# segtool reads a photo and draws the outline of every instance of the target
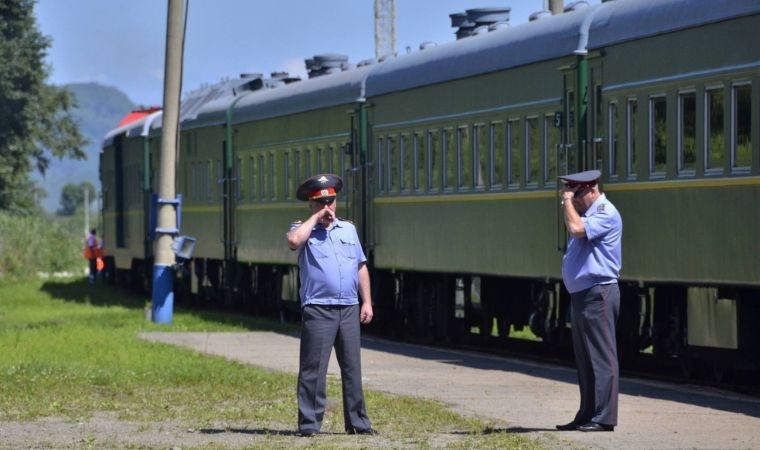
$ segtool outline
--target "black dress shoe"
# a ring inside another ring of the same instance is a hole
[[[374,429],[372,428],[364,429],[357,429],[353,428],[348,430],[347,431],[348,434],[367,435],[375,435],[379,433]]]
[[[580,431],[586,432],[609,431],[609,432],[614,431],[614,425],[609,425],[593,422],[589,422],[579,426],[576,428]]]
[[[562,431],[574,431],[578,429],[578,423],[574,421],[571,422],[563,425],[556,425],[556,429]]]

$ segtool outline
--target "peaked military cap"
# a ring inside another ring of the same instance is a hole
[[[326,197],[334,197],[343,188],[343,181],[338,175],[326,173],[313,176],[304,181],[298,188],[295,196],[300,200],[304,201],[313,200]]]
[[[588,185],[592,186],[597,184],[597,180],[601,177],[601,172],[598,170],[589,170],[587,171],[564,175],[558,177],[563,183],[570,185]]]

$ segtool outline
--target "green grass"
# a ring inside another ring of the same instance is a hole
[[[240,331],[247,330],[294,331],[293,327],[240,315],[176,310],[171,325],[157,325],[146,321],[142,312],[146,299],[103,286],[90,287],[82,279],[63,281],[0,282],[0,420],[27,421],[48,417],[64,417],[84,421],[98,412],[113,412],[120,420],[152,424],[158,418],[178,421],[189,428],[203,428],[220,421],[254,428],[287,431],[294,429],[296,420],[295,374],[276,373],[168,345],[148,342],[135,337],[140,331]],[[390,447],[440,447],[443,435],[443,446],[453,448],[536,448],[535,444],[523,436],[494,431],[505,425],[456,415],[440,403],[367,391],[368,410],[375,426],[381,430],[384,444]],[[341,433],[343,429],[339,382],[331,379],[328,389],[329,403],[323,430]],[[274,434],[262,437],[264,446],[288,446],[299,438],[286,434]],[[349,437],[338,434],[319,439],[325,447],[350,445]]]

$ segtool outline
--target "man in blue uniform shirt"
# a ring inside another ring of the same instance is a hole
[[[332,348],[335,347],[337,360],[341,370],[345,432],[353,434],[374,434],[366,410],[361,381],[360,338],[360,323],[369,324],[373,317],[369,275],[364,254],[354,224],[336,217],[336,197],[343,185],[341,178],[332,174],[319,174],[304,181],[295,193],[299,200],[308,201],[311,215],[306,221],[293,223],[286,237],[290,249],[299,251],[298,258],[301,286],[300,290],[302,322],[298,384],[298,432],[303,436],[311,436],[320,432],[326,404],[326,374]]]
[[[573,345],[580,388],[580,407],[572,422],[557,426],[558,430],[613,431],[617,423],[619,371],[617,356],[615,329],[619,311],[620,295],[617,283],[621,267],[622,219],[615,207],[598,188],[598,180],[601,174],[597,169],[559,177],[564,184],[562,191],[562,205],[566,227],[570,236],[567,249],[562,262],[563,281],[571,297],[571,318]]]

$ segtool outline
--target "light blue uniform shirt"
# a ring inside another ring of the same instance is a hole
[[[326,305],[353,305],[358,304],[358,271],[360,264],[366,262],[366,257],[363,251],[354,225],[347,221],[336,219],[329,230],[319,225],[313,228],[311,234],[306,243],[300,250],[298,258],[301,286],[300,291],[301,307],[311,304]],[[291,230],[299,225],[296,223],[291,226]]]
[[[580,238],[570,237],[567,250],[563,258],[562,267],[563,280],[568,292],[573,293],[587,289],[596,285],[617,282],[622,264],[622,218],[612,203],[607,200],[603,193],[581,217],[587,237]]]

